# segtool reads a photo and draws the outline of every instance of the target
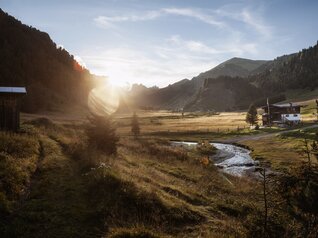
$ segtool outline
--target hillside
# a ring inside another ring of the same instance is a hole
[[[1,57],[0,64],[0,86],[26,86],[27,90],[27,96],[23,99],[22,110],[29,112],[33,112],[43,110],[54,110],[60,107],[73,103],[86,105],[88,93],[92,87],[92,82],[93,76],[84,68],[77,63],[72,55],[71,55],[64,49],[59,47],[53,42],[48,34],[40,31],[30,26],[25,25],[0,9],[0,53]]]
[[[263,65],[271,62],[272,61],[258,60],[253,60],[234,57],[235,58],[233,58],[222,63],[210,70],[205,72],[198,75],[195,79],[202,80],[206,79],[207,78],[216,78],[220,76],[242,77],[246,77]]]
[[[211,78],[206,79],[204,85],[197,95],[195,99],[184,107],[186,111],[207,111],[211,110],[216,111],[232,111],[236,110],[243,109],[262,95],[262,92],[257,88],[248,82],[244,78],[225,76],[221,76],[215,79]]]
[[[158,89],[154,91],[149,91],[144,88],[142,92],[138,91],[136,87],[133,87],[130,93],[130,100],[134,101],[138,106],[145,107],[161,108],[168,109],[172,109],[176,110],[184,108],[189,108],[188,104],[193,104],[203,86],[205,79],[209,78],[212,79],[221,76],[241,77],[245,77],[249,75],[258,68],[270,61],[253,60],[238,58],[233,58],[229,60],[224,62],[208,71],[202,73],[195,77],[190,80],[188,79],[184,79],[175,83],[164,88]],[[217,91],[220,89],[216,88],[214,89]],[[201,105],[205,108],[206,108],[206,105]]]
[[[298,53],[287,56],[280,57],[274,60],[272,64],[267,65],[267,66],[263,71],[248,78],[252,82],[260,88],[267,94],[271,94],[279,92],[281,93],[287,90],[292,89],[307,89],[314,90],[318,85],[318,41],[315,46],[304,49]]]

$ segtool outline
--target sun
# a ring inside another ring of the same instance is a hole
[[[100,86],[92,90],[89,95],[88,100],[88,106],[91,112],[98,115],[111,115],[116,112],[119,107],[120,103],[121,96],[120,95],[120,90],[115,86],[109,83],[105,83],[105,85],[104,86]]]

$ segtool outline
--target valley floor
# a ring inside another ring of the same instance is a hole
[[[130,117],[126,115],[117,116],[117,125],[120,138],[117,156],[106,156],[97,150],[89,149],[85,143],[84,127],[82,119],[45,114],[51,120],[32,115],[23,115],[22,133],[16,135],[0,134],[0,216],[0,237],[129,237],[173,237],[256,237],[261,234],[259,222],[262,217],[263,208],[261,184],[257,180],[243,177],[234,177],[221,172],[202,154],[195,149],[188,151],[170,146],[168,139],[196,141],[204,140],[215,141],[235,141],[252,149],[252,156],[276,171],[284,171],[303,165],[306,161],[306,157],[302,152],[304,138],[313,141],[318,131],[316,125],[283,132],[279,128],[265,129],[257,131],[249,130],[244,123],[244,113],[222,113],[218,115],[204,115],[188,114],[184,116],[174,113],[161,112],[153,114],[140,114],[139,118],[142,134],[140,138],[136,139],[130,135]],[[318,163],[313,158],[313,164]]]

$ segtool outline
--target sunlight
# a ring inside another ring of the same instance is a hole
[[[120,95],[119,91],[117,87],[112,85],[109,83],[105,83],[104,85],[96,88],[91,91],[88,98],[88,106],[91,112],[97,115],[110,115],[116,112],[119,106],[120,102]]]

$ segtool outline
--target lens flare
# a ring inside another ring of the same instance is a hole
[[[91,112],[97,115],[105,116],[106,115],[110,115],[114,113],[118,110],[120,103],[120,96],[119,92],[117,88],[109,84],[106,84],[105,86],[93,89],[90,93],[88,99],[88,106]]]

